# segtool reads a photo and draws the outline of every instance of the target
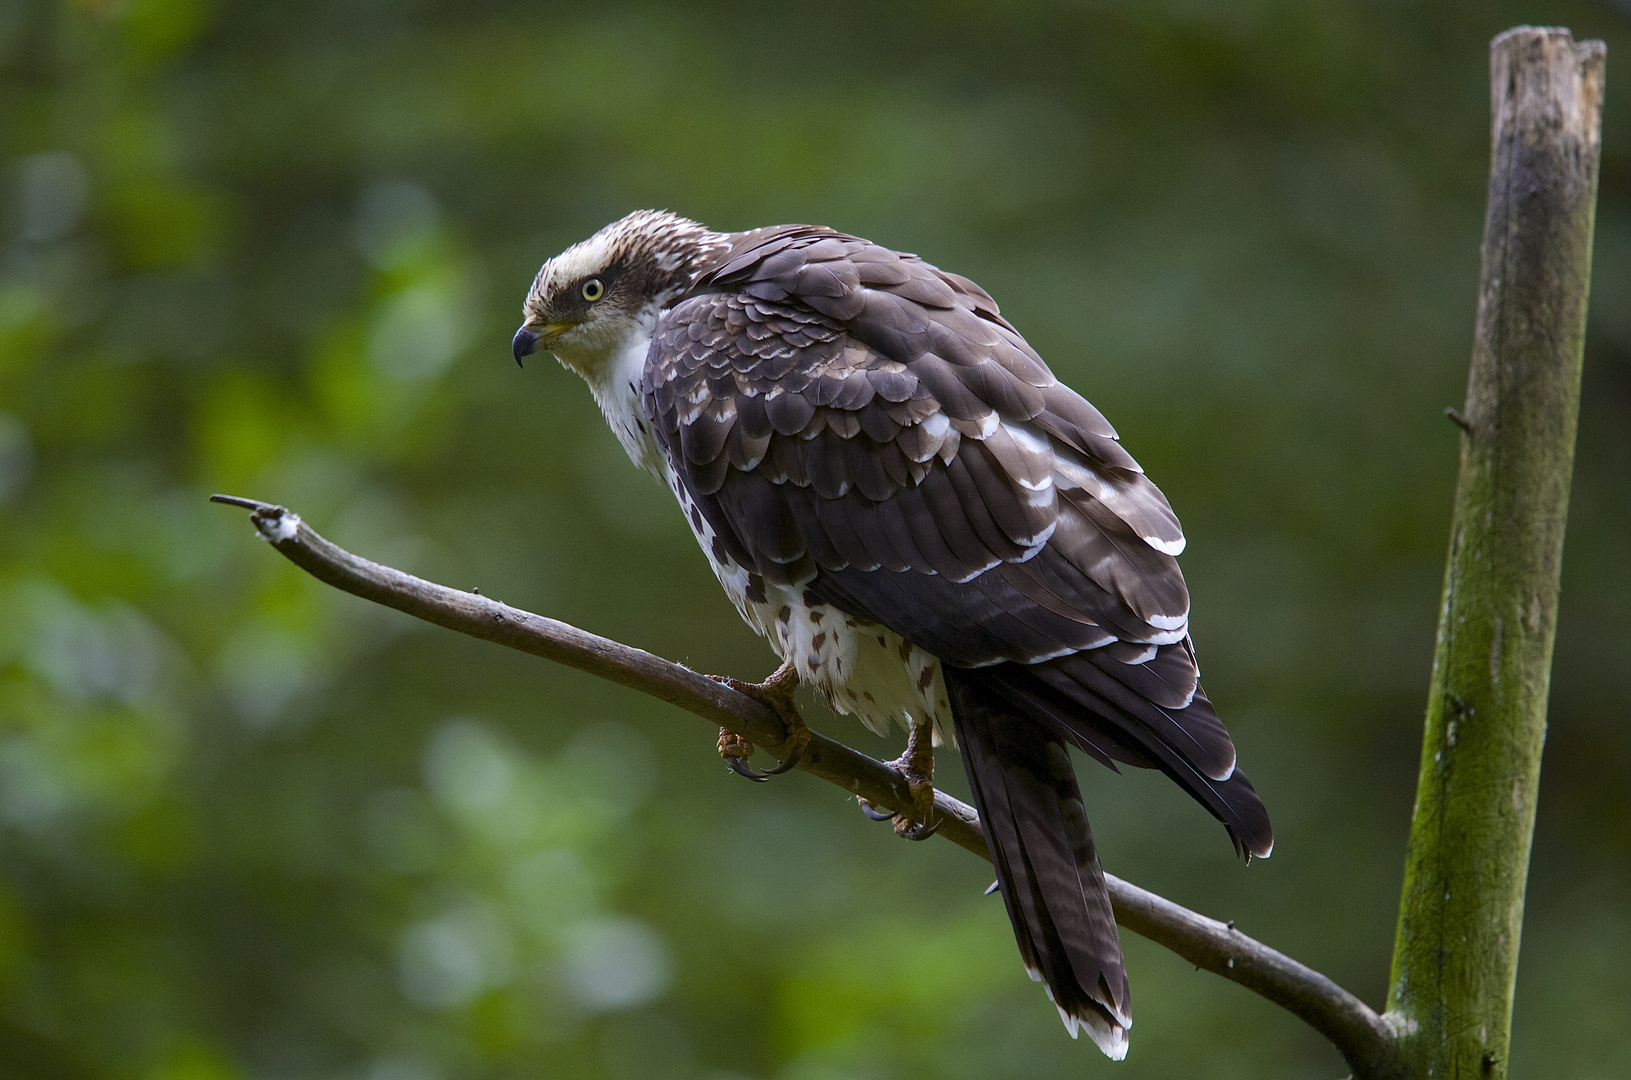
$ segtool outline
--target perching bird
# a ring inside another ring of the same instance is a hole
[[[826,228],[798,224],[722,234],[668,212],[636,211],[545,263],[531,286],[513,348],[516,359],[546,349],[583,377],[628,456],[672,489],[715,573],[746,622],[769,641],[790,673],[881,734],[896,720],[914,735],[902,760],[920,804],[903,812],[925,835],[933,764],[923,736],[954,730],[1025,967],[1048,991],[1073,1037],[1084,1028],[1108,1057],[1124,1057],[1131,1018],[1127,981],[1114,919],[1067,747],[1074,746],[1113,770],[1116,762],[1163,770],[1225,825],[1240,854],[1268,856],[1273,842],[1265,807],[1235,764],[1235,747],[1198,683],[1186,587],[1175,559],[1185,542],[1174,512],[1094,407],[1058,380],[977,284],[918,259]]]

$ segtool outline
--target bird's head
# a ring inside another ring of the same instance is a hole
[[[636,211],[545,262],[538,274],[523,305],[523,323],[512,341],[516,361],[538,350],[553,352],[563,363],[594,383],[629,345],[650,335],[661,307],[691,286],[709,254],[721,249],[725,238],[697,223],[667,211]]]

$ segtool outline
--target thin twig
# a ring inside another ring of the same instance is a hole
[[[643,692],[731,730],[774,753],[785,743],[788,730],[772,709],[710,678],[654,655],[471,592],[457,591],[361,558],[327,541],[284,507],[232,496],[214,495],[211,500],[247,509],[260,535],[293,563],[335,588],[456,631],[548,659]],[[1240,984],[1302,1018],[1333,1043],[1360,1077],[1394,1077],[1396,1037],[1383,1018],[1332,980],[1223,923],[1108,874],[1106,878],[1117,922],[1200,967]],[[905,776],[889,766],[814,731],[797,767],[835,784],[877,806],[896,808],[913,806]],[[976,810],[943,792],[935,791],[935,812],[941,823],[937,834],[984,858],[990,858]]]

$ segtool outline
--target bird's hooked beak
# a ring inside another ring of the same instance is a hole
[[[512,353],[519,366],[523,366],[523,358],[549,346],[559,335],[576,324],[571,322],[561,321],[546,324],[541,331],[532,330],[525,324],[517,331],[512,340]]]
[[[523,358],[537,351],[538,334],[523,326],[515,334],[512,340],[512,353],[518,365],[524,367]]]

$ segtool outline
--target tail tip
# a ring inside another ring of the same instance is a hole
[[[1238,856],[1249,864],[1253,858],[1267,859],[1271,856],[1274,846],[1274,841],[1271,835],[1248,838],[1229,828],[1229,835]]]
[[[1031,971],[1033,979],[1042,983],[1050,1001],[1054,1003],[1069,1035],[1075,1041],[1084,1029],[1098,1048],[1111,1060],[1124,1060],[1128,1049],[1131,1018],[1125,1009],[1097,1000],[1090,1001],[1079,1011],[1072,1011],[1059,1004],[1051,987],[1042,979],[1040,971]]]
[[[1073,1040],[1078,1038],[1081,1031],[1086,1031],[1089,1037],[1106,1057],[1115,1061],[1123,1060],[1128,1052],[1130,1019],[1124,1018],[1112,1018],[1095,1012],[1084,1015],[1076,1015],[1059,1006],[1058,1011],[1067,1031]]]

